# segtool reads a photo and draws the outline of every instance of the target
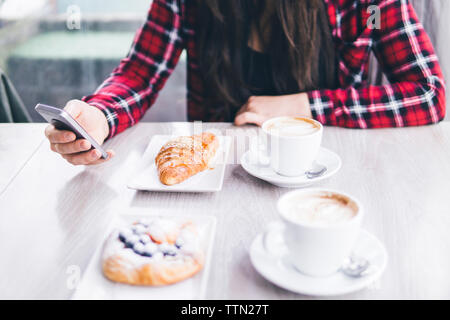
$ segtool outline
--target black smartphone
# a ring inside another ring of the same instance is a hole
[[[100,151],[103,159],[108,159],[108,154],[83,128],[72,116],[63,110],[55,107],[49,106],[42,104],[36,104],[35,110],[49,123],[55,126],[56,129],[61,130],[65,130],[73,132],[76,135],[77,139],[86,139],[91,143],[92,147]]]

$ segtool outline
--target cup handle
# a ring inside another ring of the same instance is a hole
[[[285,225],[283,223],[279,222],[271,222],[268,227],[264,233],[262,237],[262,243],[264,251],[273,256],[278,256],[282,254],[283,252],[282,250],[277,252],[275,252],[271,249],[270,244],[270,237],[274,232],[278,232],[278,234],[282,234],[284,229],[285,229]]]

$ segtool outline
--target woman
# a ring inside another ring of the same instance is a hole
[[[95,93],[78,101],[70,101],[65,108],[100,142],[112,137],[138,122],[145,112],[153,103],[176,64],[183,49],[188,51],[188,120],[217,121],[233,121],[237,125],[252,123],[259,125],[268,118],[285,115],[312,117],[327,125],[355,128],[371,128],[417,126],[439,122],[445,116],[445,91],[442,73],[432,46],[410,3],[406,0],[202,0],[154,0],[146,22],[137,33],[134,44],[129,54]],[[69,132],[59,131],[50,126],[45,130],[52,148],[72,164],[95,164],[101,162],[99,153],[85,140],[75,140],[75,135]],[[368,72],[369,54],[373,51],[391,84],[383,86],[370,86],[366,83]],[[373,4],[379,9],[380,28],[373,28],[369,21]]]

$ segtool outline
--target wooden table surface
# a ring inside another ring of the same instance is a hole
[[[242,138],[255,133],[255,127],[236,128],[229,124],[205,124],[209,128],[217,128],[234,137],[235,143],[229,159],[234,163],[227,166],[223,190],[217,193],[196,194],[136,192],[126,188],[127,180],[132,176],[151,137],[156,134],[187,134],[193,128],[191,123],[141,123],[108,142],[109,147],[115,149],[118,156],[108,163],[93,167],[73,167],[49,149],[48,141],[43,140],[44,125],[0,125],[0,193],[0,298],[55,299],[69,299],[73,292],[69,279],[72,266],[78,266],[83,272],[95,250],[101,244],[105,228],[113,217],[111,207],[139,207],[192,215],[209,214],[217,217],[218,222],[207,292],[207,297],[214,299],[297,299],[310,298],[286,291],[273,285],[260,276],[251,265],[248,253],[251,242],[269,223],[277,218],[275,207],[276,199],[289,190],[273,186],[248,175],[236,162],[247,146]],[[363,227],[378,237],[386,246],[389,256],[388,267],[380,280],[369,288],[356,293],[336,298],[353,299],[385,299],[450,298],[450,123],[442,123],[435,126],[402,129],[360,130],[325,127],[323,145],[342,156],[343,166],[335,176],[319,185],[350,193],[359,198],[367,209]]]

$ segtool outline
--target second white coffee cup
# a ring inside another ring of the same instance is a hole
[[[289,259],[298,270],[305,274],[312,276],[327,276],[337,272],[345,258],[349,256],[359,234],[364,212],[360,202],[353,197],[338,191],[326,189],[307,189],[290,192],[281,197],[277,204],[279,215],[284,223],[283,233],[284,241],[289,251]],[[333,209],[333,201],[342,201],[343,208]],[[349,210],[345,210],[347,205]]]

